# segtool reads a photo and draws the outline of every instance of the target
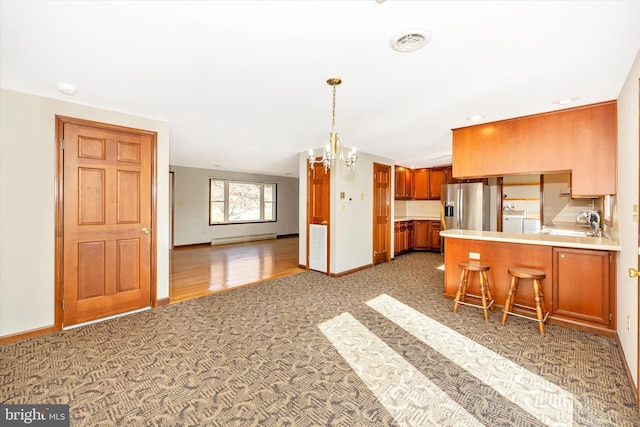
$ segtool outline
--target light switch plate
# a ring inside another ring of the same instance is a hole
[[[480,259],[480,255],[479,253],[471,252],[469,254],[469,258],[471,259],[478,260]]]

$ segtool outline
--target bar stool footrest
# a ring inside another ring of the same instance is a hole
[[[550,313],[546,312],[543,318],[544,319],[538,319],[537,317],[533,317],[530,315],[521,314],[503,310],[503,313],[505,313],[509,315],[512,315],[541,323],[542,323],[546,322],[547,318],[548,318]],[[535,308],[518,304],[514,304],[514,306],[516,306],[530,310],[534,311],[535,313]]]
[[[482,309],[485,309],[482,305],[474,303],[470,303],[465,301],[456,301],[458,304],[465,305]],[[488,302],[486,309],[491,308],[494,303],[493,299]],[[479,296],[471,295],[467,294],[466,296],[465,294],[465,298],[469,297],[474,298],[482,298]]]

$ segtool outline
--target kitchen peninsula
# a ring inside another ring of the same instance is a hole
[[[620,244],[609,238],[564,236],[537,234],[518,234],[484,231],[454,230],[443,230],[440,234],[445,240],[445,269],[444,292],[445,298],[454,299],[460,276],[459,262],[474,259],[490,264],[489,279],[496,306],[501,308],[505,302],[510,282],[509,267],[522,267],[540,270],[546,272],[546,277],[542,282],[545,302],[550,313],[548,323],[566,326],[611,337],[615,336],[616,324],[615,253],[620,251]],[[524,283],[519,286],[517,303],[528,306],[535,306],[531,287]],[[470,279],[469,289],[472,294],[479,294],[479,285],[475,276]]]

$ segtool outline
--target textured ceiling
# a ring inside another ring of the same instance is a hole
[[[451,129],[472,124],[466,117],[479,114],[491,121],[616,99],[640,47],[640,1],[505,1],[493,2],[369,0],[347,1],[183,1],[103,2],[7,1],[0,1],[0,86],[5,88],[160,120],[170,123],[170,164],[184,166],[298,176],[298,153],[323,146],[331,127],[331,87],[326,84],[327,77],[341,77],[344,83],[337,89],[336,128],[347,147],[392,159],[403,166],[432,166],[451,162]],[[433,40],[419,52],[399,53],[389,48],[390,37],[411,27],[430,30]],[[78,87],[75,96],[63,95],[56,90],[56,82],[68,82]],[[563,107],[552,101],[577,96],[576,102]]]

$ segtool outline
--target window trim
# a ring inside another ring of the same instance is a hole
[[[277,192],[278,184],[274,182],[234,179],[230,178],[209,177],[208,206],[209,226],[261,223],[272,223],[277,222]],[[260,215],[261,219],[257,220],[229,221],[229,186],[231,183],[246,184],[255,184],[260,186]],[[224,184],[224,222],[212,222],[212,185],[213,181],[222,181]],[[272,204],[272,213],[273,219],[264,219],[265,211],[265,185],[273,186],[272,199],[268,203]]]

